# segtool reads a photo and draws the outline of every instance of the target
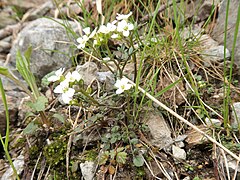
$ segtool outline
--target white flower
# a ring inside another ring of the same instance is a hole
[[[115,86],[116,87],[118,88],[116,92],[116,94],[120,94],[126,90],[129,90],[133,85],[130,84],[127,78],[123,78],[121,79],[116,81]]]
[[[65,93],[63,92],[67,91],[68,87],[69,89],[69,84],[68,80],[66,80],[62,81],[54,90],[54,93]]]
[[[90,27],[87,27],[83,29],[83,32],[87,35],[91,34],[90,33]]]
[[[54,90],[54,93],[60,93],[61,95],[61,97],[64,103],[68,104],[72,99],[73,95],[74,95],[75,91],[74,89],[69,87],[69,81],[66,79],[60,83]]]
[[[81,75],[76,71],[71,72],[73,73],[69,72],[68,72],[66,76],[65,75],[66,81],[70,82],[74,82],[76,79],[78,81],[82,78]]]
[[[102,24],[99,28],[98,33],[102,33],[105,34],[109,33],[109,29],[108,31],[107,26],[103,25]]]
[[[111,22],[113,23],[107,23],[107,25],[101,25],[99,28],[98,33],[108,34],[109,33],[115,31],[117,27],[116,27],[115,23],[117,22],[115,21]]]
[[[97,28],[95,28],[89,36],[89,38],[90,38],[94,37],[97,31]]]
[[[116,19],[119,20],[127,20],[132,14],[132,12],[130,12],[130,13],[126,15],[122,14],[118,14],[117,12],[117,16]]]
[[[111,32],[112,32],[116,30],[116,26],[115,23],[117,22],[112,22],[114,23],[107,23],[107,26],[106,26],[110,33]]]
[[[134,25],[131,23],[129,23],[125,20],[123,20],[118,23],[117,30],[118,32],[122,32],[123,34],[123,36],[128,37],[130,33],[129,31],[133,30],[134,29]]]
[[[78,49],[82,49],[86,47],[85,46],[86,42],[90,39],[89,38],[87,35],[83,35],[83,36],[78,38],[77,41],[79,44],[77,47]]]
[[[65,69],[66,68],[61,68],[55,72],[55,75],[51,76],[47,79],[49,82],[54,82],[59,80],[63,73]]]
[[[72,88],[68,88],[68,90],[63,93],[62,93],[61,97],[64,103],[68,104],[72,99],[75,92],[76,91]]]
[[[119,38],[119,35],[115,33],[111,35],[111,38],[115,39]]]

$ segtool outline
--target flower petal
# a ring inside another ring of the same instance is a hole
[[[125,91],[120,88],[116,90],[116,94],[120,94]]]

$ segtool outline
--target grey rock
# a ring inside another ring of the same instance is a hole
[[[172,147],[172,151],[173,155],[175,158],[185,160],[186,158],[186,154],[185,150],[178,147],[174,145]]]
[[[96,167],[95,163],[90,161],[87,161],[83,163],[80,163],[80,167],[84,180],[93,180],[94,176],[94,172]]]
[[[205,0],[202,2],[203,1],[199,1],[199,3],[203,3],[202,4],[199,9],[198,13],[198,17],[199,19],[197,20],[202,21],[207,20],[211,14],[213,7],[214,6],[216,6],[219,2],[219,0]]]
[[[16,0],[2,0],[4,1],[8,1],[6,2],[10,5],[16,6],[22,9],[26,9],[25,10],[27,9],[39,7],[40,5],[45,3],[46,2],[51,0],[33,0],[35,1],[29,0],[20,0],[22,1]]]
[[[112,72],[108,71],[106,72],[97,72],[97,78],[100,82],[105,84],[106,86],[106,90],[112,90],[114,87],[115,80],[114,79],[114,74],[113,76]]]
[[[220,45],[221,46],[218,46],[208,49],[203,50],[201,53],[201,55],[204,61],[204,63],[207,63],[211,62],[215,63],[219,62],[217,63],[224,61],[224,46]],[[226,51],[226,60],[229,60],[231,55],[230,54],[229,50],[227,48]],[[208,64],[204,64],[206,65]]]
[[[93,62],[86,62],[86,63],[82,65],[78,65],[76,68],[76,71],[78,71],[84,81],[84,82],[86,85],[90,85],[96,78],[97,80],[97,73],[98,69],[97,65]]]
[[[72,51],[70,44],[65,42],[74,42],[73,38],[70,40],[63,26],[56,22],[52,20],[44,18],[40,18],[30,23],[19,33],[17,38],[11,50],[11,59],[10,63],[15,66],[16,62],[15,58],[18,48],[22,52],[26,51],[30,45],[34,48],[31,57],[31,70],[37,78],[41,78],[48,73],[61,67],[65,67],[67,68],[71,66],[71,62],[68,55],[71,55]],[[77,25],[73,22],[69,21],[69,25],[71,25],[73,29],[77,29]],[[61,20],[55,19],[57,21],[61,23],[66,23]]]
[[[202,33],[203,33],[203,29],[202,29],[198,26],[194,26],[191,28],[192,27],[187,27],[183,28],[183,29],[180,34],[181,34],[181,37],[185,39],[191,39],[195,40],[200,38]]]
[[[235,102],[237,103],[233,103],[232,117],[231,126],[234,127],[238,127],[240,124],[240,102]]]
[[[235,172],[233,171],[237,170],[237,172],[240,172],[240,166],[239,162],[238,162],[230,156],[227,156],[227,159],[228,167],[230,170],[231,171]]]
[[[205,121],[206,125],[210,127],[214,125],[220,126],[222,123],[219,119],[213,119],[215,118],[208,119],[210,118],[205,118]]]
[[[212,37],[207,34],[203,34],[199,39],[199,41],[201,45],[202,48],[203,46],[203,49],[209,49],[217,47],[219,44],[218,42],[213,39],[212,38]]]
[[[177,136],[174,140],[176,142],[180,142],[185,140],[188,136],[189,135],[181,135]]]
[[[176,143],[175,143],[177,147],[182,148],[186,145],[182,142],[178,142]]]
[[[24,168],[24,157],[23,155],[19,155],[13,162],[13,164],[16,169],[18,174],[21,174]],[[9,170],[8,168],[6,172],[5,172],[1,178],[1,180],[15,180],[16,178],[16,176],[15,176],[13,171],[11,167],[9,167]]]
[[[226,45],[228,49],[232,51],[233,42],[236,23],[238,11],[238,7],[240,4],[240,0],[231,0],[230,3],[229,13],[228,18],[228,23],[227,27],[228,31],[227,32],[227,40]],[[212,37],[221,44],[224,44],[224,32],[225,20],[226,12],[227,0],[223,0],[223,2],[222,2],[219,10],[219,14],[216,25],[213,30]],[[235,59],[235,62],[239,67],[240,63],[240,28],[238,31],[237,43],[236,44],[234,59]]]
[[[151,140],[153,144],[154,145],[161,149],[168,147],[172,142],[173,144],[173,140],[171,137],[171,132],[165,120],[161,114],[162,113],[159,113],[151,111],[146,117],[146,119],[144,119],[144,122],[148,122],[145,124],[147,124],[150,130],[151,136],[152,134],[153,139]]]
[[[197,22],[203,21],[207,19],[211,13],[212,8],[217,5],[220,1],[221,0],[192,0],[190,1],[185,1],[184,4],[185,2],[184,8],[186,8],[185,13],[185,17],[188,18],[192,19],[193,17]],[[198,9],[197,11],[197,15],[196,13],[196,9]]]

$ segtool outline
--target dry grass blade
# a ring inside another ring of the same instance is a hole
[[[194,125],[185,119],[181,116],[165,105],[159,101],[154,97],[150,94],[140,87],[138,85],[138,90],[145,94],[147,97],[164,109],[177,118],[198,132],[204,136],[210,141],[218,146],[234,158],[239,161],[240,161],[240,157],[235,154],[221,144],[211,137]],[[129,83],[130,83],[135,86],[136,86],[136,84],[130,80],[128,78]]]
[[[34,178],[34,175],[37,167],[40,159],[42,155],[42,152],[40,152],[39,156],[36,163],[34,167],[34,169],[32,173],[31,180],[35,179]]]
[[[70,135],[69,138],[67,146],[66,159],[66,172],[68,180],[69,178],[69,158],[70,160],[69,155],[71,150],[71,146],[73,138],[73,135]],[[78,120],[81,114],[82,108],[80,107],[77,115],[72,128],[74,130],[76,128]],[[69,113],[70,116],[70,114],[71,113],[69,111]],[[70,108],[69,109],[69,110],[70,111]],[[68,116],[70,117],[70,118],[72,117]]]

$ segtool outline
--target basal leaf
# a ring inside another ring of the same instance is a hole
[[[65,119],[64,116],[60,115],[62,114],[57,114],[57,113],[52,116],[60,121],[60,122],[65,123]]]
[[[124,164],[126,163],[127,155],[127,153],[125,152],[120,152],[118,153],[117,154],[116,159],[117,163]]]
[[[40,111],[44,111],[45,109],[45,105],[48,101],[46,97],[45,96],[42,96],[38,97],[37,101],[33,103],[34,102],[29,102],[28,105],[34,110],[39,112]]]
[[[133,162],[136,167],[140,167],[144,165],[144,160],[142,156],[138,155],[139,156],[135,156],[133,159]]]
[[[33,134],[38,128],[39,127],[38,124],[36,124],[33,120],[32,123],[31,121],[23,131],[23,134],[27,135],[28,134]]]

